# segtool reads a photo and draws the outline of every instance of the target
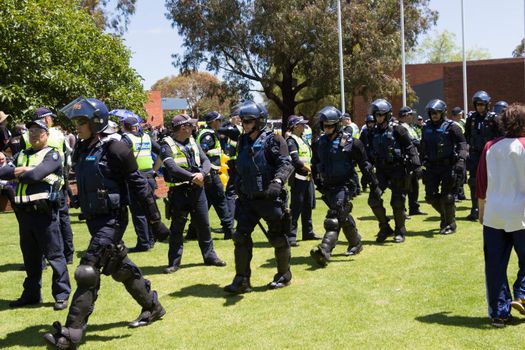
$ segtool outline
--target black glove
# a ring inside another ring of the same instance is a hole
[[[461,158],[454,164],[453,169],[456,174],[460,174],[463,175],[465,168],[465,163],[464,159],[461,159]]]
[[[280,196],[280,195],[282,191],[282,185],[279,183],[275,181],[272,181],[269,185],[266,191],[266,197],[270,199],[275,199]]]
[[[421,179],[423,176],[423,170],[421,166],[418,167],[413,170],[413,174],[417,179]]]
[[[70,197],[70,205],[69,203],[70,208],[78,209],[80,207],[80,203],[79,200],[78,195],[74,195]]]
[[[163,241],[167,239],[169,237],[170,231],[161,221],[157,221],[153,223],[152,222],[151,226],[155,241]]]

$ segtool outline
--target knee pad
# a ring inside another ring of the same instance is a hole
[[[232,240],[233,239],[234,244],[240,246],[248,246],[252,244],[251,236],[243,234],[237,231],[233,234]]]
[[[336,218],[330,217],[326,217],[324,221],[324,228],[327,232],[330,231],[337,231],[339,228],[339,220]]]
[[[279,248],[288,246],[289,244],[288,239],[284,236],[280,236],[275,238],[270,241],[271,245],[275,248]]]
[[[79,265],[74,273],[74,277],[77,282],[78,286],[88,288],[94,287],[98,284],[100,277],[99,271],[94,268],[93,266],[89,265]]]

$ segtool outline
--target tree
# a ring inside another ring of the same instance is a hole
[[[520,44],[516,47],[512,53],[512,56],[515,57],[525,57],[525,38],[521,40]]]
[[[337,17],[334,0],[262,0],[252,1],[230,0],[167,0],[168,17],[184,39],[185,54],[175,56],[175,65],[184,70],[198,69],[204,63],[209,71],[222,72],[227,82],[247,81],[260,84],[263,93],[279,108],[285,118],[295,112],[297,106],[336,94],[339,86],[337,56]],[[400,58],[399,17],[399,0],[366,1],[356,0],[343,7],[345,64],[347,90],[354,94],[381,94],[389,92],[401,91],[399,79],[390,78],[398,70]],[[428,0],[409,0],[405,6],[407,46],[411,47],[420,33],[425,31],[435,22],[436,14],[428,9]]]
[[[191,72],[193,73],[183,75],[166,77],[156,82],[151,89],[161,91],[162,97],[175,97],[187,99],[194,116],[198,116],[209,111],[217,111],[225,114],[229,113],[230,106],[234,104],[238,99],[230,90],[213,75],[207,72]]]
[[[96,97],[102,100],[111,108],[128,108],[141,113],[147,97],[141,84],[139,75],[129,66],[130,52],[123,44],[120,38],[113,35],[105,34],[95,26],[86,13],[78,9],[77,1],[28,0],[0,0],[0,95],[0,109],[15,116],[20,119],[29,118],[34,109],[44,105],[53,108],[59,108],[78,96]]]
[[[411,54],[410,62],[417,63],[423,62],[426,63],[442,63],[462,60],[462,51],[456,42],[456,35],[446,30],[440,33],[435,33],[431,36],[427,36],[418,47],[415,48]],[[487,49],[475,47],[466,50],[466,60],[477,60],[490,58],[490,54]]]
[[[119,34],[123,34],[125,32],[130,21],[130,16],[135,13],[135,5],[137,0],[116,0],[116,12],[114,15],[109,9],[110,7],[115,5],[115,1],[107,0],[81,0],[80,5],[94,20],[98,28],[112,30]]]

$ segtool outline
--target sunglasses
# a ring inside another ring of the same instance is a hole
[[[242,124],[250,124],[255,122],[255,120],[253,119],[244,119],[243,121],[242,119]]]
[[[74,121],[74,125],[76,126],[80,126],[85,125],[88,123],[88,120],[82,119],[77,119]]]

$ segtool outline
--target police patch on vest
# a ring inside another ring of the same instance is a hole
[[[88,161],[96,161],[96,158],[98,157],[91,155],[87,155],[89,156],[86,156],[85,160]]]
[[[52,157],[53,160],[57,161],[59,157],[58,153],[57,152],[53,152]]]

